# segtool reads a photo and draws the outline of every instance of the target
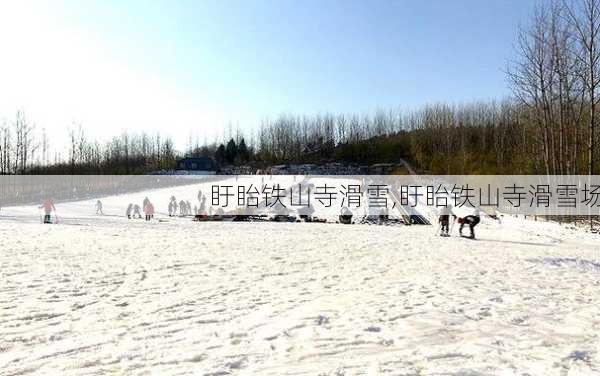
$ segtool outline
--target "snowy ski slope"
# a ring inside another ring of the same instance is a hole
[[[122,374],[191,375],[377,375],[381,374],[544,375],[600,375],[600,236],[565,226],[506,217],[501,225],[486,219],[477,227],[478,241],[457,238],[457,226],[451,238],[438,237],[433,226],[395,226],[288,223],[192,222],[190,218],[170,218],[165,216],[169,195],[194,202],[198,187],[180,187],[162,192],[144,192],[103,199],[105,216],[94,215],[94,200],[58,204],[59,225],[40,225],[37,207],[4,207],[0,213],[0,375],[87,375]],[[124,202],[140,202],[147,195],[159,210],[155,222],[124,219]]]

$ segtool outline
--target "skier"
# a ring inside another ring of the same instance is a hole
[[[481,219],[481,215],[485,215],[495,220],[501,221],[496,215],[490,215],[477,206],[472,209],[472,213],[462,218],[459,218],[459,223],[461,224],[459,230],[460,236],[467,237],[471,239],[475,239],[475,235],[474,230],[475,226],[480,223]],[[470,230],[470,236],[463,236],[462,232],[464,225],[468,225]]]
[[[141,210],[141,209],[139,205],[135,204],[133,207],[133,217],[134,219],[137,214],[138,216],[138,218],[142,219]]]
[[[99,200],[97,200],[96,205],[96,214],[104,215],[103,214],[103,209],[102,211],[103,206],[102,202]]]
[[[173,215],[173,203],[170,201],[168,205],[168,213],[169,217],[172,217]]]
[[[51,214],[53,211],[56,212],[56,208],[55,207],[52,199],[48,198],[42,204],[39,208],[44,210],[44,218],[43,223],[47,224],[51,224],[52,223],[51,218]]]
[[[128,219],[131,219],[131,216],[133,208],[133,204],[131,202],[127,207],[126,211],[126,215]]]
[[[441,228],[440,236],[442,236],[446,237],[450,236],[449,231],[449,223],[450,215],[454,216],[453,217],[453,221],[458,217],[454,214],[452,205],[447,205],[449,206],[442,206],[439,213],[439,221]]]
[[[179,203],[180,212],[180,216],[185,216],[186,212],[186,204],[184,200],[181,200]]]
[[[146,221],[150,221],[153,217],[154,213],[154,207],[152,203],[148,200],[144,208],[145,218]]]

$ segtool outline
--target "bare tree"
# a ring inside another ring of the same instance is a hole
[[[585,95],[589,109],[588,116],[588,133],[587,138],[588,160],[588,175],[594,175],[595,171],[595,147],[596,109],[600,98],[598,91],[600,84],[600,0],[578,0],[578,1],[564,4],[568,17],[568,21],[572,26],[576,33],[576,39],[578,47],[575,55],[581,64],[581,77],[583,81],[585,90]]]

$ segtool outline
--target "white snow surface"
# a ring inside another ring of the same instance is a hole
[[[397,226],[251,222],[192,222],[190,218],[168,218],[161,207],[155,221],[129,220],[123,217],[127,202],[149,196],[151,200],[167,203],[168,195],[155,200],[152,191],[103,199],[106,216],[94,216],[94,200],[57,204],[60,221],[57,225],[40,225],[37,207],[7,207],[0,212],[0,375],[90,375],[119,374],[160,375],[587,375],[600,374],[600,236],[564,225],[505,217],[502,225],[486,219],[477,228],[478,241],[458,238],[456,225],[451,238],[437,237],[435,226]],[[186,198],[194,203],[195,189]]]

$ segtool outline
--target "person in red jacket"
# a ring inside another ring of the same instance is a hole
[[[44,210],[44,219],[43,223],[47,223],[48,224],[52,223],[51,219],[51,215],[54,210],[55,213],[56,209],[52,199],[48,198],[42,204],[39,208]]]
[[[146,221],[150,221],[153,217],[154,213],[154,207],[152,203],[148,200],[145,206],[144,207],[145,219]]]

